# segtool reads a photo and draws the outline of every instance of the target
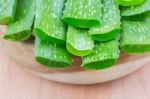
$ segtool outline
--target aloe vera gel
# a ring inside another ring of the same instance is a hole
[[[35,46],[34,53],[35,61],[43,66],[43,67],[51,69],[52,68],[67,68],[71,67],[74,62],[73,58],[76,57],[81,58],[82,62],[79,67],[85,70],[99,70],[109,68],[116,64],[119,58],[121,53],[132,55],[132,54],[136,55],[150,52],[150,0],[0,0],[0,24],[7,25],[7,31],[3,34],[3,38],[10,41],[21,42],[19,43],[25,42],[33,35],[35,41],[33,42]]]

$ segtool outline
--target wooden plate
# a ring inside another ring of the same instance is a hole
[[[9,42],[4,40],[0,39],[0,46],[4,47],[3,48],[2,50],[6,50],[5,51],[13,60],[18,62],[28,70],[34,74],[46,79],[61,82],[71,84],[93,84],[105,82],[120,78],[121,77],[125,76],[135,71],[140,68],[145,64],[149,62],[150,62],[150,53],[149,53],[142,55],[129,55],[121,54],[121,56],[117,64],[110,68],[102,70],[94,71],[85,71],[80,67],[81,61],[81,59],[77,57],[74,57],[74,63],[71,67],[63,69],[61,69],[47,68],[36,63],[34,57],[34,44],[32,43],[33,41],[32,39],[28,41],[20,43]],[[0,34],[1,34],[5,31],[5,27],[0,26]]]

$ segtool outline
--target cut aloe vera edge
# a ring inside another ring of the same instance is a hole
[[[120,5],[125,6],[129,6],[138,5],[144,2],[146,0],[115,0],[117,4],[118,3]]]
[[[44,40],[48,40],[55,43],[65,43],[66,39],[66,35],[67,29],[66,25],[61,19],[63,13],[64,5],[66,0],[35,0],[37,1],[36,5],[37,4],[36,14],[35,23],[35,27],[34,32],[35,30],[36,36],[37,36],[42,39]]]
[[[121,11],[121,15],[124,17],[127,17],[128,19],[128,17],[134,20],[139,20],[144,19],[150,17],[150,0],[145,0],[142,4],[134,6],[128,7],[122,7]]]
[[[117,40],[112,40],[112,41],[97,43],[94,49],[90,55],[82,57],[82,64],[81,66],[86,70],[95,70],[104,69],[110,67],[114,64],[115,64],[115,63],[119,57],[119,53],[120,53],[118,46],[119,45]]]
[[[7,30],[3,37],[5,39],[13,41],[21,41],[25,40],[29,38],[32,32],[32,28],[35,12],[35,0],[17,0],[17,4],[14,20],[14,22],[9,24],[7,28]]]
[[[150,51],[150,21],[148,20],[144,21],[123,21],[122,24],[122,34],[121,45],[120,45],[122,50],[126,53],[131,54],[140,54],[145,53]]]
[[[89,33],[92,37],[94,40],[99,41],[106,41],[111,40],[117,37],[118,34],[120,30],[120,23],[121,25],[120,18],[120,13],[119,8],[117,4],[115,4],[114,0],[102,0],[103,7],[102,8],[102,24],[98,26],[91,28],[90,27]]]
[[[35,47],[35,58],[37,62],[47,67],[59,68],[63,68],[66,67],[71,66],[72,62],[71,56],[67,51],[65,47],[65,45],[57,45],[57,44],[45,41],[37,37],[36,36]]]
[[[0,24],[7,24],[13,21],[16,8],[16,1],[18,0],[0,0]]]
[[[68,27],[67,38],[67,43],[66,41],[67,50],[72,54],[78,56],[83,56],[87,55],[91,53],[94,47],[94,42],[88,34],[88,30],[86,29],[81,29],[70,26]]]
[[[67,23],[76,27],[85,28],[87,28],[95,26],[100,24],[101,22],[101,6],[102,8],[101,0],[67,0],[67,1],[63,15],[63,20]]]

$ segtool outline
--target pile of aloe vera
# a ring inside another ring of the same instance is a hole
[[[35,39],[35,60],[40,64],[46,67],[53,68],[66,68],[73,65],[73,57],[76,56],[82,59],[81,67],[86,70],[98,70],[107,68],[112,66],[116,63],[120,56],[120,52],[123,52],[127,54],[141,54],[145,53],[150,52],[150,0],[0,0],[0,24],[7,25],[7,30],[5,34],[4,32],[3,38],[7,40],[20,42],[25,41],[31,37],[34,32]]]

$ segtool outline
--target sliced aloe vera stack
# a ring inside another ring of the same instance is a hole
[[[123,16],[128,18],[129,19],[130,18],[136,20],[142,19],[141,20],[146,18],[149,17],[150,17],[150,0],[145,0],[142,4],[134,6],[128,7],[122,7],[121,14]]]
[[[0,24],[7,24],[13,21],[16,7],[16,0],[0,0]]]
[[[62,68],[66,67],[71,66],[72,62],[71,56],[67,51],[65,47],[65,45],[58,45],[54,43],[49,42],[41,39],[37,37],[36,36],[35,47],[35,58],[37,62],[45,66],[50,67],[58,68]]]
[[[131,6],[140,4],[144,2],[146,0],[115,0],[116,2],[117,3],[123,6]]]
[[[118,34],[120,30],[120,13],[119,8],[117,4],[115,4],[114,0],[102,0],[103,5],[102,10],[102,15],[103,13],[102,20],[102,25],[91,28],[90,29],[89,33],[92,37],[94,40],[101,41],[107,41],[115,38]]]
[[[122,24],[122,34],[121,45],[120,45],[122,50],[127,53],[130,54],[138,54],[148,52],[150,51],[150,21],[148,20],[144,21],[123,21]]]
[[[18,0],[17,3],[16,12],[14,20],[14,22],[8,25],[7,30],[3,37],[8,40],[16,41],[20,41],[28,39],[32,33],[32,28],[35,12],[35,0]]]
[[[88,28],[94,26],[95,26],[101,23],[101,6],[102,8],[101,0],[67,0],[67,1],[63,17],[63,20],[67,23],[76,27],[84,28]]]
[[[65,23],[63,23],[61,19],[64,7],[65,1],[66,0],[37,0],[37,6],[35,22],[35,28],[34,30],[37,36],[44,40],[48,40],[55,43],[65,43],[66,37],[67,28]]]
[[[101,43],[97,43],[94,49],[91,54],[82,58],[82,65],[81,65],[84,69],[89,70],[95,70],[104,69],[110,67],[114,64],[115,64],[115,63],[119,57],[119,53],[120,53],[118,46],[118,42],[117,40],[114,40],[110,41]]]
[[[75,27],[70,26],[68,27],[67,38],[67,42],[66,47],[67,45],[67,50],[72,54],[78,56],[83,56],[87,55],[91,53],[94,47],[94,42],[88,34],[88,30],[84,29],[75,28]]]

